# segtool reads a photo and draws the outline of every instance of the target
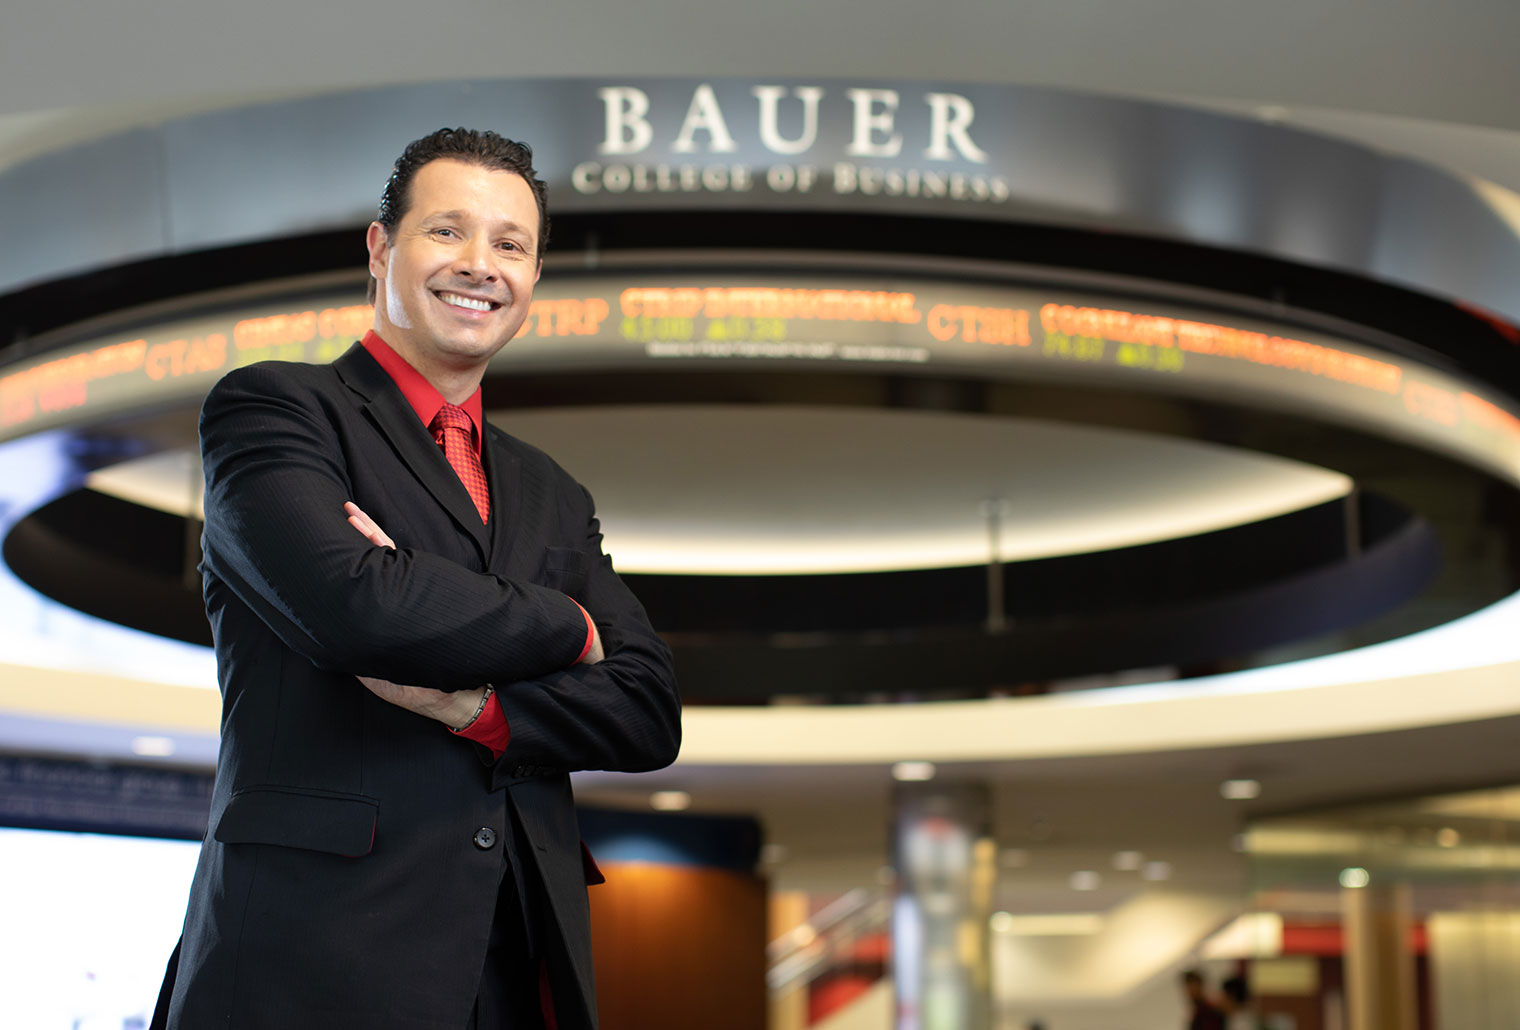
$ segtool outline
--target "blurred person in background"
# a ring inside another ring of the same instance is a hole
[[[1262,1023],[1252,1003],[1248,981],[1244,975],[1237,973],[1224,980],[1221,985],[1221,994],[1222,1006],[1226,1016],[1226,1030],[1260,1030]]]
[[[1207,995],[1202,974],[1197,970],[1188,970],[1182,974],[1182,986],[1189,1009],[1184,1030],[1226,1030],[1224,1012]]]

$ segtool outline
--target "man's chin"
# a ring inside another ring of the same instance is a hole
[[[456,333],[440,334],[433,339],[437,351],[451,361],[463,364],[486,363],[509,342],[513,334],[500,330],[490,332]]]

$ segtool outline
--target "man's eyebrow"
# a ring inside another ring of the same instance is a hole
[[[439,221],[458,221],[474,216],[470,211],[456,210],[431,213],[421,219],[425,225]],[[497,228],[510,232],[531,236],[531,231],[524,226],[511,220],[506,220],[497,224]]]

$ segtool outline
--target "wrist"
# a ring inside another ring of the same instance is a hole
[[[450,718],[447,724],[450,731],[457,734],[466,730],[478,720],[483,712],[494,693],[494,687],[488,683],[481,690],[478,700],[472,707],[463,709],[460,715],[461,722]]]

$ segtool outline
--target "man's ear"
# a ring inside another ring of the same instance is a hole
[[[387,277],[389,252],[388,235],[384,226],[377,221],[370,223],[367,231],[366,240],[369,257],[369,272],[377,280],[383,280]]]

